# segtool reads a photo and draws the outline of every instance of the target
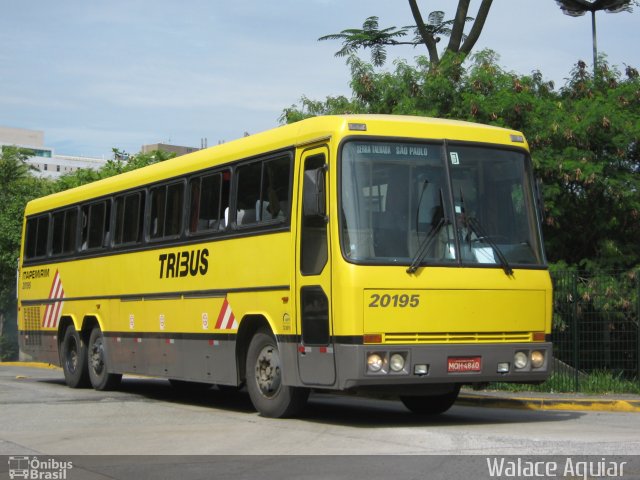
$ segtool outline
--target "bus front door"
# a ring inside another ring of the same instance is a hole
[[[332,340],[331,289],[330,254],[327,215],[328,198],[326,194],[328,149],[323,147],[306,150],[302,155],[302,168],[300,172],[298,199],[300,207],[298,211],[298,230],[296,256],[297,327],[300,334],[297,353],[300,376],[303,383],[309,385],[333,385],[336,377],[334,350]]]

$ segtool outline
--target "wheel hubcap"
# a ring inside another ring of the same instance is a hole
[[[266,397],[273,397],[279,390],[281,383],[280,361],[277,349],[273,346],[265,346],[259,353],[256,363],[255,372],[257,384],[262,394]]]
[[[94,372],[99,375],[101,374],[104,368],[103,348],[102,339],[98,337],[91,346],[89,358],[91,367]]]
[[[78,364],[79,359],[78,352],[78,346],[75,340],[76,339],[72,339],[68,347],[67,358],[66,362],[68,371],[72,373],[76,372]]]

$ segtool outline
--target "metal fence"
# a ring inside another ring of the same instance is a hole
[[[624,272],[614,272],[607,274],[587,275],[572,271],[552,272],[554,288],[554,309],[552,339],[554,345],[555,373],[551,380],[559,391],[583,391],[587,389],[587,384],[597,378],[640,385],[640,271]]]

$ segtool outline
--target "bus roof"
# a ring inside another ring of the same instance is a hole
[[[416,138],[440,140],[479,141],[527,148],[526,142],[518,131],[469,122],[414,116],[358,114],[352,115],[324,116],[314,117],[228,142],[169,160],[30,201],[27,205],[25,213],[27,215],[96,198],[201,170],[229,162],[248,158],[336,136],[340,137],[354,135],[383,136],[398,138]],[[514,143],[514,136],[523,139]],[[367,127],[357,127],[353,125],[364,125]]]

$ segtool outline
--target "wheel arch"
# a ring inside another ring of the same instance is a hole
[[[82,324],[81,330],[80,330],[83,341],[88,345],[91,333],[91,332],[96,326],[102,331],[104,331],[102,323],[97,315],[89,314],[84,316]]]
[[[236,359],[238,374],[238,379],[239,383],[245,381],[246,377],[246,358],[249,345],[253,336],[260,330],[265,330],[274,335],[272,326],[266,316],[262,314],[247,314],[241,319],[236,336]]]
[[[66,331],[71,325],[77,330],[75,331],[80,331],[80,325],[75,315],[66,314],[61,316],[58,324],[57,341],[58,348],[59,352]]]

